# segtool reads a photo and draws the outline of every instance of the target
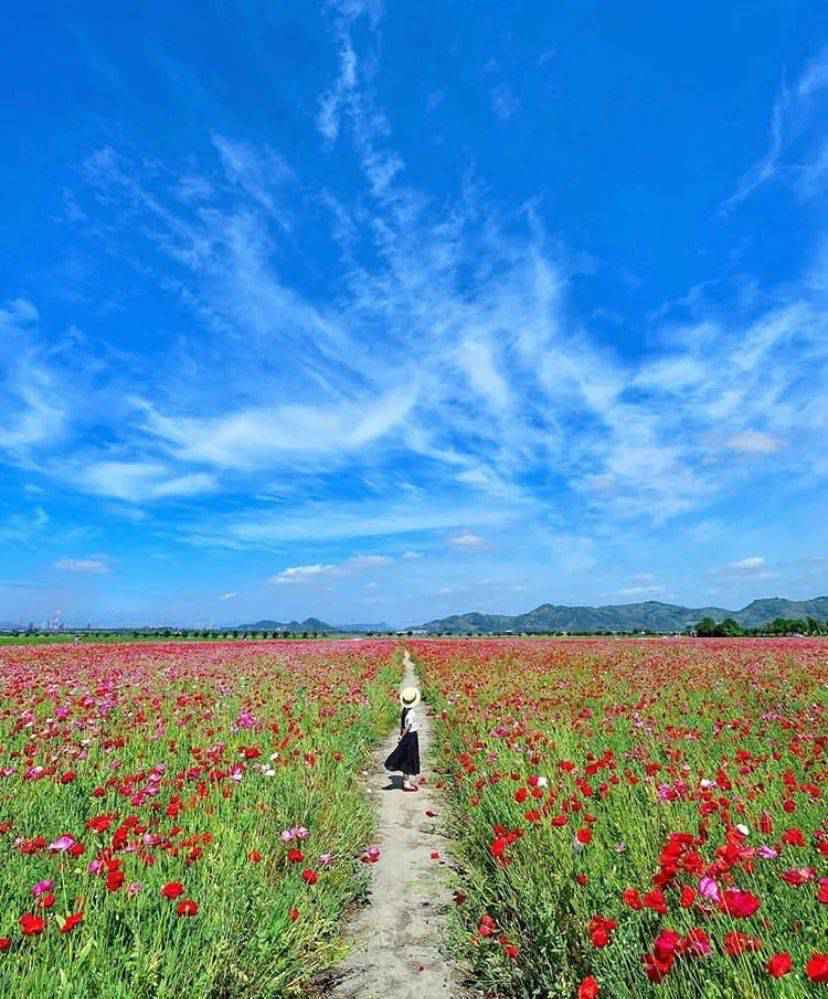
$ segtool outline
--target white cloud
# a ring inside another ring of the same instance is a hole
[[[322,96],[316,120],[317,128],[328,142],[333,143],[339,135],[341,109],[349,93],[354,90],[357,82],[358,62],[347,28],[343,27],[339,33],[339,75],[333,87]]]
[[[726,578],[765,579],[775,578],[776,573],[769,570],[764,556],[751,556],[731,562],[715,571],[716,575]]]
[[[463,523],[478,526],[503,525],[514,519],[515,512],[504,506],[458,505],[435,500],[423,501],[354,504],[331,500],[324,503],[303,505],[276,513],[260,510],[210,520],[201,524],[197,522],[183,526],[183,536],[193,544],[237,548],[265,549],[287,543],[341,541],[352,539],[396,536],[458,529]]]
[[[809,97],[821,90],[828,88],[828,47],[824,47],[818,57],[809,63],[801,77],[797,89],[798,95],[803,98]]]
[[[223,593],[220,598],[222,601],[226,601],[231,600],[238,596],[238,593],[234,591]]]
[[[286,211],[278,205],[278,192],[283,185],[294,179],[294,174],[284,157],[269,148],[262,150],[245,143],[232,140],[219,134],[212,134],[212,141],[221,158],[222,165],[229,180],[237,185],[268,213],[278,220],[283,228],[290,229]]]
[[[729,568],[741,571],[747,571],[751,572],[763,569],[765,566],[765,561],[764,557],[756,556],[752,556],[729,564]]]
[[[362,402],[330,406],[289,405],[245,410],[216,417],[170,417],[161,415],[147,401],[137,401],[145,416],[143,426],[146,432],[163,441],[178,459],[193,462],[205,462],[221,467],[247,469],[266,467],[283,455],[299,452],[307,454],[358,450],[394,431],[409,413],[416,401],[416,384],[390,391],[379,398],[367,398]]]
[[[459,534],[453,536],[448,539],[448,543],[456,547],[467,550],[481,548],[486,546],[486,542],[481,536],[477,535],[470,531],[464,531]]]
[[[91,463],[68,474],[85,491],[129,502],[142,502],[168,498],[194,496],[215,490],[217,482],[213,476],[203,473],[195,473],[180,475],[175,474],[166,466],[158,462],[103,461]]]
[[[368,554],[364,555],[358,554],[339,563],[315,564],[290,567],[271,577],[269,582],[276,584],[288,584],[308,582],[323,576],[340,576],[382,568],[392,563],[393,559],[388,556]]]
[[[290,567],[269,578],[269,582],[276,584],[291,584],[307,582],[324,575],[328,575],[337,571],[337,566],[333,564],[313,564]]]
[[[0,334],[12,335],[21,333],[27,327],[38,322],[39,313],[35,305],[27,299],[19,298],[6,303],[4,307],[0,308]]]
[[[423,553],[411,550],[407,550],[401,555],[402,559],[407,560],[416,560],[422,558],[422,554]]]
[[[663,593],[665,588],[662,585],[653,584],[649,585],[634,585],[622,588],[618,592],[620,595],[633,597],[650,596]]]
[[[767,434],[757,431],[746,430],[733,435],[725,441],[725,446],[732,450],[752,454],[770,454],[779,450],[782,445],[778,439]]]
[[[813,97],[828,87],[828,48],[824,48],[820,55],[806,66],[797,83],[791,88],[783,85],[773,105],[770,121],[768,148],[764,155],[748,169],[739,181],[733,195],[724,202],[722,209],[726,212],[732,209],[749,197],[760,187],[777,176],[782,166],[783,155],[793,138],[802,132],[803,122],[812,112]]]
[[[83,558],[79,559],[65,558],[58,560],[55,564],[55,568],[62,571],[85,574],[102,574],[110,572],[110,567],[107,560],[103,558],[98,557],[94,558]]]
[[[0,442],[0,449],[21,463],[26,463],[33,448],[54,443],[62,437],[65,431],[66,417],[61,380],[52,373],[45,357],[45,351],[35,337],[40,314],[34,304],[27,299],[17,298],[0,309]]]

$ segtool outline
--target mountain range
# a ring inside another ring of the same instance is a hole
[[[430,621],[417,628],[430,633],[444,633],[547,632],[553,631],[582,632],[610,631],[615,632],[648,631],[669,633],[681,631],[707,617],[719,621],[730,617],[744,627],[753,628],[769,623],[776,618],[799,619],[811,617],[821,621],[828,620],[828,596],[802,601],[793,601],[778,597],[755,600],[740,610],[735,611],[717,607],[691,608],[654,601],[597,607],[544,604],[527,613],[514,616],[473,612]]]

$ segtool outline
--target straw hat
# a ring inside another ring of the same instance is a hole
[[[420,691],[415,687],[405,687],[400,693],[400,702],[404,708],[412,708],[420,702],[421,698]]]

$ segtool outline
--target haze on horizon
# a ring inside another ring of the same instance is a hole
[[[545,602],[600,605],[647,600],[738,609],[759,596],[806,598],[828,593],[825,431],[828,417],[828,6],[775,2],[729,9],[708,0],[682,11],[654,3],[525,5],[507,15],[502,6],[459,2],[407,5],[351,0],[316,5],[233,0],[217,9],[191,3],[120,8],[92,1],[80,11],[38,1],[20,9],[1,74],[7,149],[0,167],[4,269],[0,302],[0,622],[44,621],[58,613],[69,623],[218,625],[266,618],[409,624],[469,610],[517,614]]]

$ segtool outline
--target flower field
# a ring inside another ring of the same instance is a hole
[[[337,956],[336,930],[344,908],[362,888],[366,854],[374,817],[358,782],[371,746],[394,725],[399,668],[392,642],[290,642],[188,645],[10,646],[0,650],[0,858],[0,994],[22,996],[143,997],[290,995]]]
[[[828,766],[828,644],[810,641],[588,640],[472,640],[411,643],[429,699],[437,708],[436,731],[462,883],[456,895],[456,940],[473,964],[475,980],[492,994],[528,997],[718,999],[828,995],[828,812],[825,795]]]

